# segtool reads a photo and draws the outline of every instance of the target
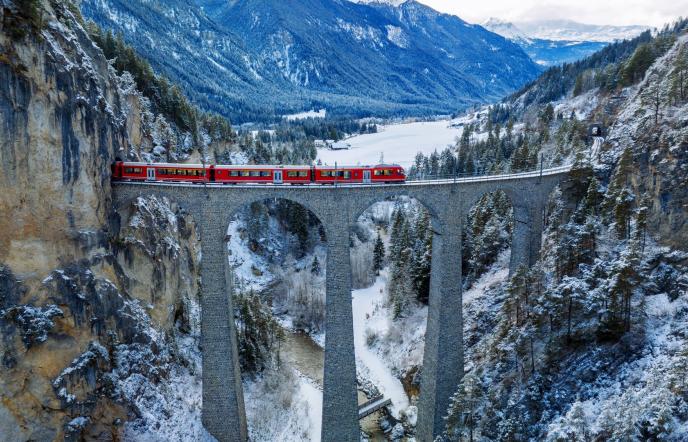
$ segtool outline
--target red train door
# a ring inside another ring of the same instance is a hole
[[[273,173],[273,183],[276,184],[282,184],[283,182],[283,171],[281,170],[274,170]]]

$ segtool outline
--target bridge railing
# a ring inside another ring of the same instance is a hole
[[[472,173],[438,174],[410,174],[405,181],[412,183],[417,182],[431,182],[440,181],[444,182],[453,181],[459,182],[474,181],[480,181],[494,179],[525,177],[545,176],[569,171],[572,166],[569,164],[548,168],[541,168],[524,171],[515,171],[498,174],[492,172]]]

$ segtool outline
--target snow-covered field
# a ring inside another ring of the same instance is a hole
[[[283,116],[286,120],[291,121],[302,119],[313,118],[325,118],[327,113],[326,109],[321,109],[317,111],[313,110]]]
[[[334,165],[335,161],[339,165],[371,165],[378,164],[382,155],[385,162],[398,164],[405,168],[410,168],[418,151],[429,154],[435,150],[440,151],[451,145],[455,145],[455,139],[461,135],[462,127],[452,127],[450,119],[430,122],[419,122],[378,126],[378,133],[361,135],[350,138],[346,141],[353,147],[348,150],[333,151],[325,149],[318,150],[318,159],[325,164]]]

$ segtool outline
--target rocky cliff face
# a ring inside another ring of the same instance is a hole
[[[649,209],[648,220],[648,229],[661,244],[684,250],[688,241],[688,103],[673,101],[670,97],[672,79],[671,75],[680,53],[688,50],[688,36],[683,35],[669,51],[650,68],[644,80],[636,87],[628,89],[617,106],[621,110],[611,126],[607,142],[601,156],[602,163],[610,169],[618,160],[621,153],[625,147],[631,147],[633,154],[633,170],[628,179],[633,186],[636,195],[647,199]]]
[[[118,152],[129,149],[132,129],[140,117],[125,101],[106,59],[85,33],[76,9],[69,2],[49,1],[39,2],[37,27],[23,24],[22,10],[9,0],[0,1],[0,118],[0,331],[0,440],[117,440],[126,434],[140,432],[152,419],[141,405],[146,399],[169,415],[183,407],[162,400],[170,380],[186,376],[190,386],[198,370],[198,268],[200,251],[192,216],[169,201],[141,198],[118,213],[111,207],[110,166]],[[186,410],[199,409],[187,395]],[[193,427],[188,437],[195,437],[201,428]],[[29,32],[14,32],[18,26]]]

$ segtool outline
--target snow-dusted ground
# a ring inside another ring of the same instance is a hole
[[[336,161],[338,165],[371,165],[378,164],[382,155],[386,163],[396,163],[408,169],[413,163],[415,157],[418,152],[429,154],[436,150],[441,151],[449,145],[454,145],[456,137],[461,136],[462,127],[451,127],[449,119],[430,122],[419,122],[378,126],[378,133],[361,135],[350,138],[346,141],[353,147],[351,149],[334,151],[326,149],[318,149],[318,159],[325,164],[334,165]]]
[[[406,409],[409,405],[409,401],[405,391],[399,379],[395,377],[390,368],[380,356],[366,345],[366,330],[369,329],[381,335],[386,333],[389,327],[389,317],[387,309],[383,307],[384,295],[384,289],[386,282],[386,275],[384,271],[371,287],[353,291],[352,298],[353,321],[354,325],[354,337],[357,365],[362,374],[376,386],[385,397],[392,400],[392,412],[398,418],[401,411]]]
[[[302,119],[313,118],[325,118],[327,113],[326,109],[321,109],[317,111],[313,110],[283,116],[286,120],[291,121]]]
[[[295,442],[316,442],[320,440],[320,413],[322,401],[322,393],[307,379],[301,376],[298,371],[288,364],[283,364],[281,368],[275,368],[265,371],[255,380],[248,380],[244,382],[244,399],[250,440],[258,442],[286,441]]]
[[[500,253],[496,261],[486,272],[482,274],[478,280],[473,283],[469,289],[463,292],[462,297],[462,302],[464,306],[470,304],[475,300],[479,298],[490,289],[503,282],[508,279],[509,271],[510,249],[506,249]]]
[[[313,381],[305,377],[301,376],[299,379],[299,396],[309,405],[308,418],[310,425],[310,430],[309,434],[311,442],[319,442],[321,439],[322,417],[322,409],[323,393]]]
[[[666,293],[645,297],[646,333],[647,344],[643,355],[639,358],[623,365],[614,377],[601,376],[590,387],[595,392],[589,399],[575,402],[566,414],[553,421],[548,430],[548,440],[556,440],[575,424],[576,420],[585,424],[595,433],[605,427],[611,434],[615,427],[622,427],[628,422],[637,422],[649,412],[654,414],[653,418],[659,426],[664,425],[667,431],[662,434],[665,440],[674,441],[685,440],[688,433],[688,423],[684,420],[678,419],[671,408],[676,406],[676,391],[686,391],[688,387],[688,380],[685,375],[688,358],[685,352],[688,347],[685,335],[688,306],[688,298],[685,294],[674,301],[670,301]]]
[[[262,256],[251,252],[248,246],[248,242],[245,235],[240,231],[244,228],[242,223],[236,219],[230,222],[228,230],[229,242],[228,241],[229,263],[234,275],[234,285],[241,291],[253,290],[258,292],[266,287],[272,281],[272,275],[267,272],[268,264]],[[275,222],[271,217],[271,222]]]

